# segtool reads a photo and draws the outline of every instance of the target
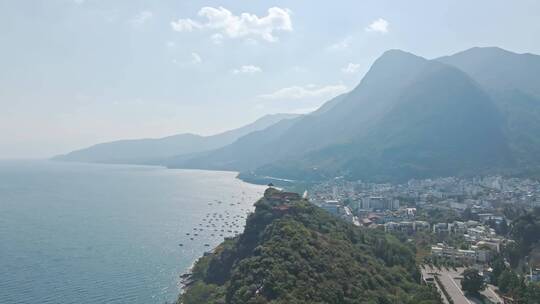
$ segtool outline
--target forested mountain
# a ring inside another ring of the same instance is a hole
[[[256,131],[264,129],[282,120],[296,117],[299,115],[289,114],[276,114],[265,116],[252,123],[237,129],[232,130],[211,136],[203,136],[192,134],[180,134],[162,138],[154,139],[145,139],[123,140],[99,144],[63,155],[55,157],[56,160],[107,163],[146,164],[160,164],[164,161],[172,157],[216,149],[232,143],[239,138]]]
[[[284,303],[412,303],[417,304],[442,303],[436,290],[420,284],[420,277],[411,248],[390,235],[380,231],[358,228],[335,217],[304,200],[287,198],[286,194],[270,188],[265,193],[265,197],[256,203],[256,211],[249,216],[244,232],[238,237],[226,240],[212,253],[201,258],[195,265],[185,293],[179,297],[178,303],[191,304],[214,303]]]
[[[378,59],[355,89],[328,102],[318,111],[282,124],[278,132],[270,128],[240,139],[229,146],[184,160],[170,163],[174,167],[206,168],[226,169],[253,172],[257,175],[291,179],[323,179],[336,176],[387,181],[438,176],[492,173],[536,172],[540,164],[540,101],[537,95],[540,84],[540,56],[528,54],[516,54],[496,48],[475,48],[451,56],[429,60],[398,50],[388,51]]]

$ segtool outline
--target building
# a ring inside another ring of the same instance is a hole
[[[414,221],[414,230],[418,232],[419,231],[430,231],[430,224],[428,222],[424,221]]]
[[[456,221],[449,225],[448,224],[450,232],[454,234],[465,234],[467,231],[467,227],[466,223],[457,221]]]
[[[459,249],[439,243],[435,246],[431,246],[431,255],[435,257],[439,257],[446,258],[459,261],[466,263],[473,263],[475,262],[484,264],[489,262],[492,258],[492,254],[490,250],[483,249],[476,246],[471,246],[470,250]]]
[[[409,234],[419,231],[428,231],[430,230],[430,226],[428,222],[422,221],[413,221],[415,222],[407,221],[403,221],[401,222],[389,222],[384,224],[385,231],[390,232],[395,232],[397,231]]]
[[[433,233],[438,234],[447,233],[449,232],[448,225],[447,223],[438,223],[433,225]]]
[[[264,196],[264,198],[273,201],[286,201],[284,202],[300,200],[301,196],[297,193],[291,192],[284,192],[276,190],[273,188],[269,188],[265,191]]]

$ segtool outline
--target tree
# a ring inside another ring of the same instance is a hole
[[[512,293],[516,290],[520,290],[523,285],[523,283],[515,272],[511,270],[504,270],[497,280],[499,289],[501,292],[507,294]]]
[[[498,233],[500,235],[506,236],[507,235],[509,231],[509,227],[507,222],[506,219],[503,219],[501,223],[498,226],[498,230],[495,232]]]
[[[504,262],[504,258],[500,255],[496,255],[491,264],[492,269],[493,269],[492,273],[493,277],[492,278],[492,282],[494,285],[498,285],[498,280],[501,274],[506,270],[506,266]]]
[[[467,268],[463,273],[463,278],[461,282],[462,290],[468,293],[475,294],[480,293],[478,292],[482,290],[485,288],[485,284],[483,278],[478,272],[477,270],[471,268]]]

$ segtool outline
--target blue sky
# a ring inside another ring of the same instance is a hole
[[[126,138],[157,137],[186,132],[210,134],[240,126],[268,113],[309,111],[335,95],[354,88],[374,60],[386,50],[398,48],[429,58],[450,54],[475,46],[497,46],[519,53],[528,52],[540,54],[540,2],[531,0],[517,1],[489,0],[465,1],[308,1],[302,0],[286,1],[73,0],[0,0],[0,158],[27,157],[46,157],[95,143]]]

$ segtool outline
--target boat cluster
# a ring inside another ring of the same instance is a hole
[[[209,239],[213,239],[218,238],[222,239],[235,236],[242,232],[245,222],[247,216],[250,212],[249,208],[229,208],[242,205],[242,202],[237,202],[235,203],[230,203],[228,207],[225,210],[206,213],[205,217],[195,226],[194,226],[190,232],[186,232],[185,235],[189,241],[195,241],[200,238]],[[207,204],[211,206],[225,204],[221,201],[217,200]],[[204,246],[208,247],[211,245],[207,243]],[[179,246],[184,246],[184,243],[180,243]],[[222,208],[214,208],[218,210]]]

